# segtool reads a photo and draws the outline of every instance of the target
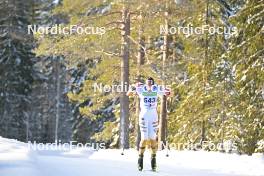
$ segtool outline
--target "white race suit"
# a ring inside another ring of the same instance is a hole
[[[162,87],[157,85],[152,85],[151,89],[149,90],[148,90],[146,85],[136,86],[136,92],[138,95],[140,99],[140,106],[139,123],[141,135],[141,139],[144,140],[148,140],[152,139],[155,140],[157,135],[158,124],[158,120],[157,107],[158,96],[161,96],[165,94]]]

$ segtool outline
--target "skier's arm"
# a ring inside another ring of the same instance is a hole
[[[126,95],[129,96],[135,96],[136,94],[136,92],[132,91],[128,91]]]
[[[171,97],[171,89],[165,88],[165,93],[164,91],[165,96],[169,97],[170,95]]]
[[[142,89],[141,89],[143,84],[139,82],[138,82],[135,84],[131,85],[130,89],[127,93],[127,97],[128,96],[140,95],[142,91]]]
[[[171,96],[171,89],[165,87],[159,86],[159,87],[158,91],[159,89],[158,93],[161,97],[162,96],[164,95],[168,97],[169,96]]]

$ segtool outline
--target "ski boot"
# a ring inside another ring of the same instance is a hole
[[[156,154],[152,154],[151,157],[151,165],[152,171],[156,172],[157,167],[156,160]]]
[[[144,155],[142,154],[140,154],[138,160],[138,170],[141,171],[143,170],[143,159]]]

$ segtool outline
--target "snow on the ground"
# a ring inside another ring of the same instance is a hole
[[[125,155],[121,155],[121,150],[103,150],[95,151],[85,148],[78,148],[70,150],[55,150],[51,149],[43,150],[34,150],[28,147],[28,144],[9,139],[1,138],[0,136],[0,176],[70,176],[90,176],[94,175],[99,176],[135,176],[140,175],[147,176],[151,175],[172,176],[241,176],[245,175],[249,176],[254,175],[264,176],[264,156],[261,154],[255,154],[251,156],[232,154],[227,154],[215,152],[195,151],[171,151],[169,157],[166,157],[166,151],[160,151],[157,156],[158,172],[155,173],[150,171],[150,155],[147,151],[144,158],[144,171],[140,173],[137,169],[137,151],[133,149],[123,151]]]

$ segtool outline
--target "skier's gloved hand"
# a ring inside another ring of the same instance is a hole
[[[171,90],[167,88],[165,88],[165,94],[166,96],[170,96],[171,94]]]
[[[134,91],[136,91],[136,87],[135,86],[131,86],[131,90]]]

